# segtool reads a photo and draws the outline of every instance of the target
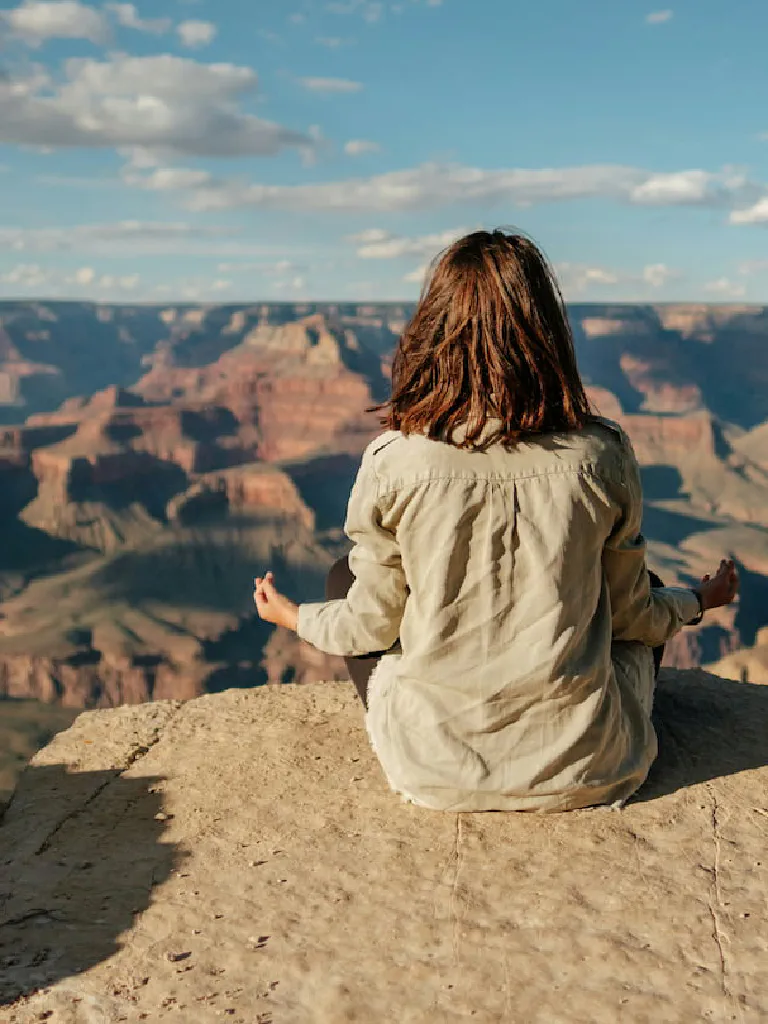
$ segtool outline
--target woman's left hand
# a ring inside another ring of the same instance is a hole
[[[298,606],[278,591],[274,585],[274,575],[270,570],[263,578],[259,577],[255,578],[254,600],[261,620],[296,631],[298,622]]]

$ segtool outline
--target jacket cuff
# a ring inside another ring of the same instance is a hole
[[[675,602],[681,620],[684,625],[695,624],[700,621],[700,611],[699,600],[694,591],[688,588],[668,587],[664,587],[665,592],[672,597]]]
[[[314,632],[313,628],[316,622],[318,610],[325,606],[323,602],[317,602],[313,603],[301,603],[298,607],[296,632],[299,638],[311,644],[316,645],[313,636]]]

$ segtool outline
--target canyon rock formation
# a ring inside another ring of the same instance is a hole
[[[263,625],[252,613],[251,578],[270,565],[296,600],[320,599],[329,564],[347,549],[340,528],[362,448],[379,428],[374,406],[386,397],[393,349],[411,310],[405,305],[99,306],[89,303],[0,303],[0,450],[0,522],[5,542],[0,554],[0,695],[34,698],[71,707],[106,707],[280,681],[344,678],[343,663]],[[745,667],[749,678],[765,677],[758,632],[768,624],[768,310],[748,307],[573,306],[570,310],[579,361],[596,408],[626,425],[641,463],[646,497],[645,530],[653,566],[668,583],[691,583],[724,557],[736,557],[744,578],[741,604],[709,614],[700,629],[687,630],[668,646],[667,663],[683,667],[732,659],[738,651],[757,651]]]

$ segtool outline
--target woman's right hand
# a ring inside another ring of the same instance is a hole
[[[709,574],[705,575],[697,589],[702,598],[702,603],[705,610],[728,605],[735,599],[739,589],[739,576],[733,560],[722,560],[717,572],[713,577]]]

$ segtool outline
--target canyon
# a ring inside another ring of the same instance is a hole
[[[403,304],[256,304],[249,306],[112,306],[75,303],[0,302],[0,519],[4,540],[0,556],[0,696],[77,709],[110,707],[283,682],[305,683],[347,678],[342,663],[259,621],[252,610],[251,578],[270,565],[287,593],[296,600],[321,599],[328,567],[348,548],[341,528],[360,453],[380,427],[373,407],[387,396],[392,352],[413,308]],[[667,647],[668,666],[714,665],[726,677],[768,681],[768,309],[758,307],[586,305],[569,307],[579,362],[596,409],[626,426],[642,468],[651,565],[669,583],[690,584],[724,557],[735,557],[743,577],[741,602],[708,615],[701,627],[684,631]]]

